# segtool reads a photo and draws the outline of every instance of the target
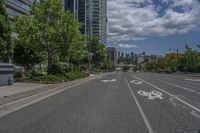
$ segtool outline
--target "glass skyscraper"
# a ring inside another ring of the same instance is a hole
[[[82,33],[89,36],[94,36],[99,37],[100,41],[104,44],[106,44],[107,40],[107,0],[65,0],[65,9],[68,10],[72,11],[76,16],[81,23],[82,21],[83,26],[81,30]]]
[[[31,4],[36,0],[4,0],[6,7],[9,17],[9,18],[12,22],[14,20],[14,16],[18,14],[28,15],[31,7]]]

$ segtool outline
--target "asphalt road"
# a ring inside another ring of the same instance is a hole
[[[73,88],[32,105],[0,118],[0,133],[200,133],[200,78],[194,78],[181,76],[161,74],[143,73],[127,73],[117,72],[112,74],[96,79]]]

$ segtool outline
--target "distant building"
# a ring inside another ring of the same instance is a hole
[[[145,56],[141,54],[137,56],[137,63],[139,64],[144,62],[145,58]]]
[[[131,57],[132,61],[134,58],[134,54],[135,53],[131,52]]]
[[[120,59],[120,58],[121,54],[120,56],[120,51],[118,51],[118,59]]]
[[[121,58],[124,58],[124,53],[122,51],[121,56]]]
[[[117,49],[114,47],[108,47],[108,56],[114,64],[116,67],[117,63]]]

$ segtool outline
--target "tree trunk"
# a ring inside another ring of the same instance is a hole
[[[47,73],[48,75],[52,73],[51,68],[51,67],[53,63],[53,56],[52,51],[48,51],[48,69]]]

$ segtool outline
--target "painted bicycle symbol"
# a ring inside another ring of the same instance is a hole
[[[153,99],[158,98],[159,99],[163,99],[162,95],[163,95],[161,92],[157,91],[146,92],[144,91],[138,91],[138,94],[142,96],[147,96],[149,100],[150,98],[150,100]]]
[[[129,82],[132,83],[139,85],[143,83],[142,82],[138,80],[133,80]]]

